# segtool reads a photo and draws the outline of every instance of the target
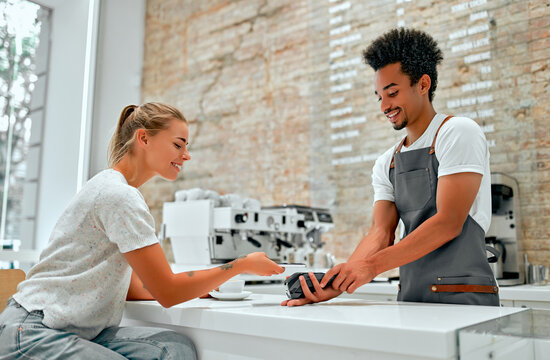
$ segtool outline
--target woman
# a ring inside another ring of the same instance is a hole
[[[155,234],[154,221],[144,200],[137,188],[155,175],[175,181],[184,161],[189,161],[187,121],[177,109],[160,103],[148,103],[140,106],[130,105],[123,109],[110,145],[110,168],[91,178],[70,203],[56,224],[47,247],[42,252],[39,263],[31,269],[0,317],[0,358],[49,359],[196,359],[195,349],[190,340],[182,335],[164,329],[119,327],[125,300],[155,300],[167,307],[204,295],[235,275],[245,272],[261,275],[280,274],[284,269],[268,259],[264,253],[253,253],[217,268],[173,274]]]

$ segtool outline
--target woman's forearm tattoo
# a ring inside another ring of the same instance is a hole
[[[234,261],[224,264],[221,266],[219,267],[223,270],[228,270],[232,268],[234,264],[235,261]]]
[[[243,259],[246,258],[247,255],[244,255],[237,258],[237,259],[225,264],[224,264],[219,267],[223,270],[228,270],[232,268],[239,259]]]

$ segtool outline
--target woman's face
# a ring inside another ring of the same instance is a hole
[[[187,148],[188,144],[188,128],[186,123],[177,119],[173,119],[167,129],[159,131],[156,135],[147,138],[147,145],[146,160],[149,167],[155,174],[169,180],[175,180],[179,173],[184,162],[190,160],[191,156]]]

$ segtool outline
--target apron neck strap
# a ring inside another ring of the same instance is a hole
[[[396,149],[392,157],[391,163],[390,164],[390,168],[394,168],[395,166],[394,160],[395,154],[399,153],[407,138],[406,136],[405,136],[400,143]]]
[[[435,152],[435,145],[438,134],[441,128],[447,121],[453,117],[453,115],[450,115],[446,117],[437,130],[433,140],[432,144],[430,148],[429,154],[434,154]]]
[[[448,115],[443,121],[437,130],[430,148],[429,154],[434,154],[435,152],[435,144],[437,137],[438,134],[441,128],[447,121],[453,117],[453,115]],[[406,141],[407,137],[405,136],[401,142],[400,142],[393,155],[392,158],[390,165],[390,169],[395,167],[395,162],[394,160],[395,154],[399,153],[402,147]]]

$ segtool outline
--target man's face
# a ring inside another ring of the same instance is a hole
[[[409,76],[401,72],[401,63],[394,63],[386,66],[376,71],[375,78],[375,94],[378,98],[382,111],[396,130],[400,130],[406,127],[412,119],[413,122],[418,116],[422,100],[420,95],[417,90],[418,83],[411,86],[411,82]]]

